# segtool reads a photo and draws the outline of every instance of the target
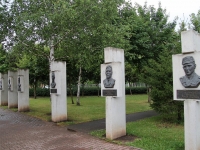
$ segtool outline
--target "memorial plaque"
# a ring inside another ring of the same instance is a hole
[[[117,90],[115,89],[113,90],[103,90],[103,96],[117,96]]]
[[[51,93],[57,93],[57,89],[51,89]]]
[[[177,99],[200,99],[200,90],[177,90]]]

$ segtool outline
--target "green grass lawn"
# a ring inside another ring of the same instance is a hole
[[[135,136],[135,140],[127,142],[124,144],[131,146],[141,148],[145,150],[184,150],[184,129],[183,125],[179,125],[175,124],[167,123],[162,122],[160,116],[155,116],[157,117],[153,117],[134,122],[127,123],[127,135]],[[92,135],[105,139],[105,130],[98,130],[100,131],[95,131],[91,133]],[[121,143],[117,140],[115,140],[111,142],[119,143]]]
[[[68,121],[60,124],[65,124],[78,123],[90,121],[105,118],[105,99],[104,97],[90,96],[85,96],[80,99],[81,106],[77,106],[76,104],[72,104],[70,99],[68,96],[67,103],[67,113]],[[31,116],[33,116],[41,119],[46,121],[50,121],[51,119],[51,104],[49,96],[44,98],[41,97],[36,99],[30,98],[30,111],[25,113]],[[126,110],[127,114],[130,113],[139,112],[149,110],[151,110],[147,101],[147,95],[143,94],[145,95],[127,95],[126,98]],[[74,101],[76,101],[76,97],[74,97]]]
[[[85,96],[80,98],[81,107],[71,103],[71,98],[67,97],[67,115],[68,121],[60,123],[58,124],[63,125],[72,124],[90,121],[96,120],[100,119],[105,118],[105,97],[89,96]],[[30,111],[28,112],[23,112],[29,115],[47,121],[51,121],[51,105],[50,98],[48,97],[40,97],[36,99],[30,97]],[[144,111],[151,110],[147,101],[147,96],[146,94],[142,94],[140,95],[127,95],[126,98],[126,112],[127,114],[131,113]],[[0,106],[5,109],[8,107],[6,106]],[[76,97],[74,97],[74,101],[76,104]],[[16,107],[15,109],[11,109],[14,111],[17,111]]]

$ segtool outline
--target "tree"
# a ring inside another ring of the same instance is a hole
[[[30,85],[32,85],[34,89],[34,98],[36,98],[37,97],[36,92],[36,88],[37,88],[39,83],[43,85],[44,85],[48,84],[49,78],[49,72],[48,68],[49,64],[47,62],[49,61],[44,58],[33,56],[31,56],[24,54],[20,60],[18,61],[17,66],[19,68],[25,69],[29,69]]]
[[[8,63],[7,60],[8,62],[7,56],[8,58],[8,53],[4,50],[2,45],[0,45],[0,72],[2,73],[6,73],[8,70]]]
[[[192,13],[190,16],[191,17],[190,20],[192,25],[192,29],[200,33],[200,9],[197,14]]]
[[[125,76],[126,82],[128,82],[130,86],[131,84],[132,83],[137,82],[139,79],[139,75],[138,71],[136,67],[131,65],[130,63],[126,62],[125,65]],[[130,87],[130,92],[132,96],[132,92]]]
[[[119,26],[116,26],[115,21],[118,16],[119,12],[119,8],[124,4],[124,0],[119,0],[101,1],[95,0],[91,1],[73,0],[60,0],[56,1],[48,0],[45,1],[41,0],[31,0],[25,1],[15,0],[11,8],[12,12],[14,26],[13,26],[11,31],[16,34],[14,41],[21,47],[20,51],[25,51],[29,54],[45,57],[43,56],[48,57],[49,61],[50,62],[54,60],[64,60],[68,62],[70,57],[75,57],[75,65],[77,70],[82,70],[80,69],[88,70],[89,66],[95,60],[99,63],[98,57],[100,53],[102,56],[102,49],[107,46],[112,46],[117,43],[120,43],[122,35],[122,31],[120,30]],[[40,42],[40,46],[48,46],[50,50],[50,56],[43,52],[40,48],[36,49],[34,46],[36,42]]]
[[[158,9],[155,9],[154,6],[147,6],[147,2],[143,7],[141,5],[137,4],[136,4],[134,8],[135,12],[131,13],[129,17],[128,17],[130,29],[130,35],[129,39],[130,43],[130,48],[127,52],[126,57],[129,62],[134,65],[137,65],[138,68],[142,69],[142,66],[146,65],[149,59],[155,59],[155,61],[158,57],[160,53],[161,54],[166,46],[169,47],[173,48],[173,46],[172,42],[174,38],[175,37],[171,36],[174,32],[174,29],[176,24],[175,19],[172,23],[168,22],[168,17],[166,14],[166,10],[162,8],[161,3],[159,3]]]
[[[176,121],[180,122],[183,118],[183,102],[175,101],[173,99],[173,88],[172,67],[172,54],[174,53],[171,53],[167,50],[165,50],[159,57],[157,60],[152,59],[148,61],[149,65],[144,67],[144,72],[141,76],[141,80],[150,85],[151,85],[151,92],[150,94],[153,102],[152,102],[150,106],[155,110],[164,116],[163,117],[163,118],[169,121]]]

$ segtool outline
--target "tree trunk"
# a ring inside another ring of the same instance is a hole
[[[98,90],[98,98],[100,95],[100,91],[99,84],[97,84]]]
[[[36,82],[34,82],[34,99],[38,98],[37,97],[36,90]]]
[[[49,88],[50,86],[49,91],[50,93],[51,87],[51,82],[50,84],[51,78],[51,64],[54,60],[54,49],[53,40],[51,40],[50,48],[50,52],[49,63]],[[51,95],[50,97],[50,102],[51,100]]]
[[[151,103],[151,98],[150,94],[151,92],[151,88],[149,87],[147,88],[148,92],[147,95],[148,93],[148,103]]]
[[[71,85],[69,89],[70,89],[70,95],[72,103],[73,104],[74,104],[73,97],[73,90]]]
[[[132,94],[132,90],[131,89],[132,85],[131,87],[131,82],[129,82],[129,86],[131,96]]]
[[[80,105],[80,92],[81,78],[81,66],[80,68],[78,80],[78,82],[77,87],[78,85],[77,90],[77,103],[76,103],[79,107]]]

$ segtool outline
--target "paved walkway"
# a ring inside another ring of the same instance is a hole
[[[105,141],[89,135],[89,134],[81,132],[71,132],[65,127],[56,126],[56,124],[52,122],[45,122],[18,112],[14,112],[10,110],[4,110],[0,108],[0,150],[139,150],[132,147],[119,145],[111,143]]]
[[[74,131],[78,131],[88,133],[95,130],[105,129],[105,119],[101,119],[99,120],[83,123],[73,125],[69,125],[67,128],[70,130]],[[126,122],[131,122],[146,118],[151,117],[157,115],[157,113],[155,111],[151,110],[150,111],[140,112],[126,115]]]

